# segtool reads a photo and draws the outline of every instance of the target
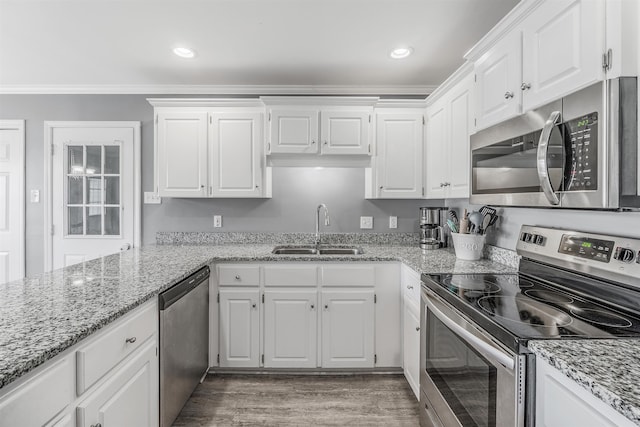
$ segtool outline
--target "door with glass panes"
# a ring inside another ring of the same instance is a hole
[[[100,123],[93,127],[54,127],[52,131],[52,163],[51,167],[52,191],[52,241],[51,250],[52,270],[131,248],[134,242],[134,144],[139,125],[130,127],[100,127]]]

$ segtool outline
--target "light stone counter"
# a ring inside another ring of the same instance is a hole
[[[423,252],[415,246],[362,245],[366,254],[351,256],[295,256],[270,254],[274,244],[236,244],[230,245],[158,245],[139,248],[90,261],[48,273],[0,285],[0,389],[124,314],[144,302],[152,298],[205,265],[218,262],[324,261],[341,262],[368,261],[401,261],[420,273],[473,273],[496,272],[513,273],[518,268],[486,260],[473,262],[456,260],[453,250],[447,249]]]

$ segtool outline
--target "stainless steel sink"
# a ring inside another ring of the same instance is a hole
[[[314,255],[318,254],[323,255],[359,255],[364,253],[363,249],[359,247],[349,246],[322,246],[318,247],[312,246],[292,246],[286,245],[284,246],[276,246],[272,251],[273,254],[292,255]]]

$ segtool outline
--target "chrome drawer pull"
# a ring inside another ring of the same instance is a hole
[[[132,344],[136,342],[137,338],[136,337],[132,337],[130,338],[126,338],[126,343],[130,343]]]
[[[407,285],[407,289],[412,289],[415,288],[411,285]]]

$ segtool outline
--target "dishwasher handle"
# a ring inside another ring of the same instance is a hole
[[[205,281],[210,277],[210,270],[208,266],[206,266],[184,279],[165,291],[159,294],[159,310],[165,310],[185,295]]]

